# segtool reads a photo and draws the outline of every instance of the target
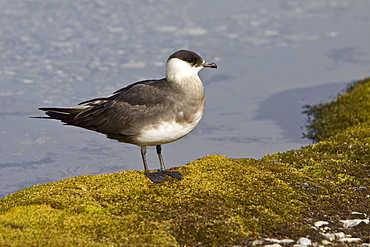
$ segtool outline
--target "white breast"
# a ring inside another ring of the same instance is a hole
[[[192,123],[179,123],[175,121],[169,122],[163,122],[155,125],[149,126],[141,131],[139,136],[137,136],[137,145],[144,146],[151,146],[164,144],[172,142],[177,140],[185,136],[191,132],[195,128],[199,122],[203,114],[201,111]]]

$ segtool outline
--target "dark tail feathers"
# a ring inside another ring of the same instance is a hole
[[[84,107],[73,107],[69,108],[40,108],[38,109],[46,112],[44,113],[50,117],[40,117],[38,118],[50,119],[54,119],[59,120],[69,125],[75,125],[75,119],[74,121],[75,116],[81,112],[82,110],[87,109]]]

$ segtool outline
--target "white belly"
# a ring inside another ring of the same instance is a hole
[[[171,122],[163,122],[144,129],[141,131],[139,136],[137,136],[137,145],[144,146],[148,146],[159,145],[169,143],[177,140],[185,136],[191,132],[196,126],[200,122],[201,116],[192,123],[180,124],[175,121]]]

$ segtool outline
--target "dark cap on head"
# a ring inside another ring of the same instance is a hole
[[[179,50],[171,55],[168,59],[169,60],[173,58],[177,58],[187,62],[194,65],[200,65],[203,63],[203,59],[197,54],[194,52],[186,50]]]
[[[200,66],[212,68],[217,68],[217,65],[214,63],[212,63],[204,61],[202,57],[201,57],[196,53],[191,51],[185,50],[179,50],[171,55],[168,59],[169,60],[173,58],[177,58],[187,62],[193,65],[194,66]]]

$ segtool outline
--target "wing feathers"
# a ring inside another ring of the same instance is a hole
[[[50,118],[59,120],[67,124],[73,125],[103,133],[109,136],[115,136],[114,140],[121,136],[134,136],[140,133],[140,125],[148,119],[155,119],[157,115],[166,110],[172,104],[169,100],[168,92],[172,88],[165,88],[169,90],[162,90],[169,85],[165,82],[165,78],[160,80],[147,80],[135,83],[114,92],[112,96],[105,98],[97,98],[82,102],[77,107],[63,108],[38,108],[44,111]]]

